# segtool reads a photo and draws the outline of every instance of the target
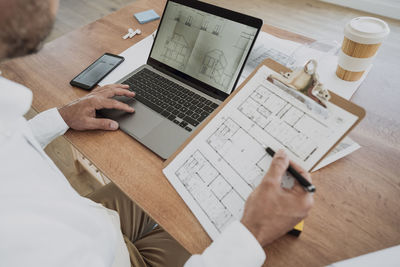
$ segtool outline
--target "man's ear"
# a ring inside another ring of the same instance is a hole
[[[54,17],[55,17],[58,11],[59,7],[59,0],[48,0],[50,3],[50,9],[53,16]],[[1,1],[3,0],[0,0]]]

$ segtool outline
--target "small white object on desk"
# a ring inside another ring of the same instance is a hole
[[[136,29],[135,31],[131,28],[129,28],[128,31],[128,33],[122,37],[125,40],[129,38],[131,39],[132,38],[137,34],[141,35],[139,34],[141,34],[141,30],[140,29]]]
[[[133,38],[136,34],[140,35],[141,34],[141,30],[140,29],[136,29],[135,31],[130,33],[129,38]]]
[[[134,32],[132,28],[129,28],[128,31],[129,32],[122,37],[125,41],[127,38],[129,38],[130,34],[133,32]]]

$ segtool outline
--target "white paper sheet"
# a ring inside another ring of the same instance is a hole
[[[179,154],[163,171],[168,179],[192,211],[211,238],[215,239],[219,234],[230,222],[241,218],[245,201],[254,188],[258,185],[268,169],[272,158],[265,152],[265,147],[271,147],[274,151],[284,147],[291,159],[307,170],[311,169],[322,156],[356,121],[357,117],[350,113],[331,103],[327,103],[327,115],[318,114],[308,108],[306,104],[266,80],[270,74],[277,74],[264,65],[231,101],[227,104]]]
[[[400,245],[399,245],[370,253],[338,262],[332,264],[326,267],[375,267],[379,266],[392,267],[396,267],[400,266]]]
[[[320,162],[313,170],[313,172],[318,170],[342,158],[352,153],[360,148],[361,148],[361,146],[350,138],[346,137]]]
[[[102,86],[115,83],[126,75],[143,65],[146,64],[152,45],[154,40],[153,33],[137,43],[132,46],[120,54],[122,56],[125,58],[124,62],[121,64],[104,79],[98,84]]]

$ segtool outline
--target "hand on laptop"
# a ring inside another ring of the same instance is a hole
[[[288,167],[289,163],[288,157],[282,149],[275,154],[270,167],[267,173],[258,187],[254,190],[246,201],[244,213],[241,221],[256,238],[261,245],[264,246],[269,244],[281,236],[292,230],[294,226],[307,216],[309,211],[313,205],[313,196],[304,190],[296,180],[293,189],[286,189],[281,187],[281,180]],[[308,180],[311,181],[311,175],[295,163],[290,162],[293,167]]]
[[[119,126],[117,122],[109,119],[101,118],[96,118],[96,110],[105,109],[117,109],[132,113],[135,112],[133,108],[126,104],[111,98],[115,96],[135,97],[135,93],[128,90],[130,86],[121,84],[113,84],[97,88],[87,95],[70,103],[63,107],[58,109],[62,117],[69,127],[76,130],[92,130],[96,129],[107,130],[116,130]]]

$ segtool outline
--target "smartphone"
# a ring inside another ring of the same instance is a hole
[[[93,63],[74,78],[70,82],[71,85],[87,90],[91,90],[106,76],[119,65],[124,61],[124,58],[120,56],[108,53],[105,53]]]

